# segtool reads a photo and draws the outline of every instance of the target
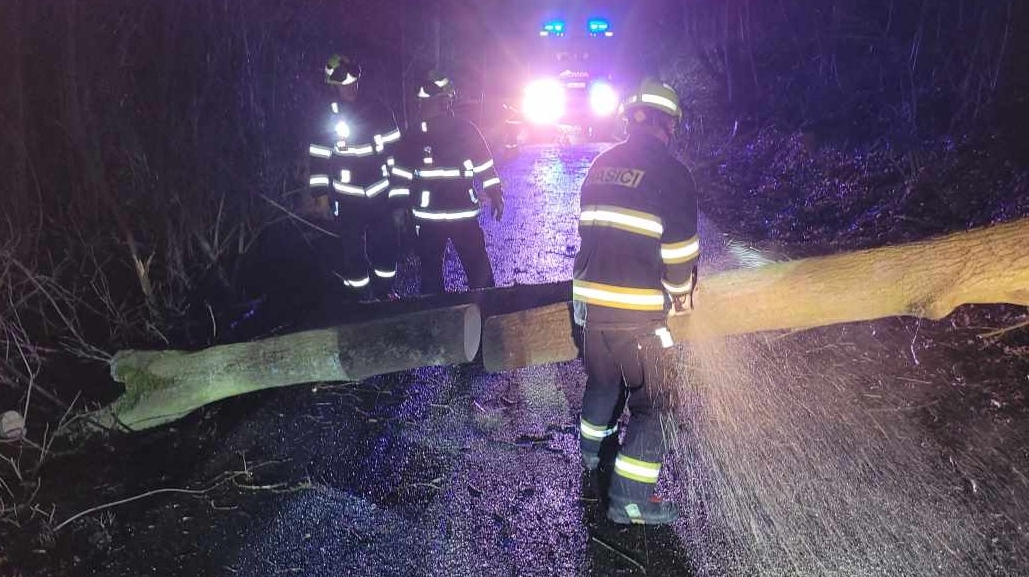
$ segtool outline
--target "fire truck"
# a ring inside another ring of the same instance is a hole
[[[599,16],[548,18],[540,23],[535,38],[522,44],[525,48],[523,72],[519,77],[520,93],[513,103],[509,103],[511,128],[508,140],[517,139],[522,141],[576,134],[586,139],[603,140],[614,138],[621,125],[618,119],[620,88],[613,66],[618,31],[609,18]]]

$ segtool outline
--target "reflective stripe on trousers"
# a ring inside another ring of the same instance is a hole
[[[617,423],[625,407],[629,408],[630,418],[624,434],[624,443],[617,456],[610,492],[611,496],[636,501],[647,499],[652,495],[665,452],[665,445],[661,422],[667,402],[661,340],[652,326],[624,330],[590,329],[588,319],[584,337],[584,362],[588,379],[583,399],[582,420],[592,424]],[[580,446],[584,456],[589,452],[598,453],[602,441],[580,434]]]

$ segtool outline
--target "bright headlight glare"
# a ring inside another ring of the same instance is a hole
[[[530,83],[525,90],[523,105],[523,110],[527,120],[536,124],[553,124],[559,121],[564,114],[565,108],[565,91],[561,84],[555,80],[549,79],[541,79]]]
[[[596,115],[603,116],[610,116],[616,112],[619,104],[618,94],[611,85],[605,82],[595,82],[590,88],[589,101],[591,109]]]
[[[334,129],[339,138],[343,139],[347,139],[350,135],[350,129],[348,124],[344,121],[339,121],[335,124]]]

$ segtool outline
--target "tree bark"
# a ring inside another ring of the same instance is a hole
[[[914,316],[938,320],[962,304],[991,303],[1029,304],[1029,218],[1014,222],[955,234],[928,241],[774,264],[754,269],[735,270],[700,280],[696,310],[688,316],[670,318],[669,327],[677,341],[702,339],[760,331],[807,328],[894,316]],[[570,360],[579,356],[568,303],[559,303],[540,308],[488,318],[483,333],[483,362],[487,370],[496,371]]]
[[[121,427],[136,431],[154,427],[180,418],[201,406],[226,398],[263,389],[310,382],[359,380],[370,376],[428,366],[467,363],[477,355],[481,330],[481,314],[476,304],[466,304],[325,329],[313,330],[256,341],[218,346],[194,352],[178,351],[121,351],[110,362],[112,378],[126,385],[126,391],[112,404],[91,415],[92,422],[106,428]]]

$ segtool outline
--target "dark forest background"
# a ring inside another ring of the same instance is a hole
[[[293,221],[287,213],[302,192],[306,118],[322,97],[321,68],[332,51],[354,53],[365,65],[364,87],[392,104],[402,122],[409,114],[408,85],[428,66],[451,68],[467,97],[481,101],[515,64],[549,4],[452,0],[389,2],[225,0],[219,2],[132,0],[4,0],[0,5],[0,303],[0,409],[15,408],[32,419],[55,419],[83,391],[78,407],[111,398],[102,363],[113,351],[130,346],[200,347],[234,337],[223,328],[267,288]],[[1015,0],[775,0],[658,0],[605,5],[621,27],[619,65],[625,74],[659,73],[675,83],[688,106],[685,154],[692,163],[712,166],[768,129],[797,139],[812,150],[887,151],[899,166],[911,166],[919,151],[961,146],[998,157],[1001,164],[1024,166],[1029,158],[1029,65],[1029,5]],[[708,194],[732,195],[732,178],[726,175]],[[489,135],[494,119],[484,113],[478,118]]]

